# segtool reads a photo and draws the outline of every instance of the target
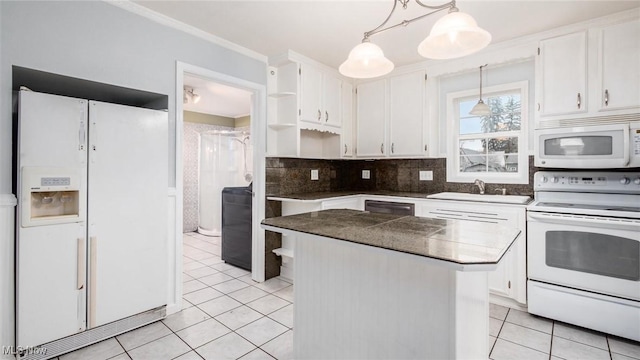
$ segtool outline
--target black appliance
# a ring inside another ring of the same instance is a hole
[[[222,191],[222,207],[221,258],[227,263],[251,271],[252,241],[252,188],[250,184],[248,187],[225,187]]]

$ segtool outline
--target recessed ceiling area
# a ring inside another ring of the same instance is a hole
[[[184,85],[193,88],[194,93],[200,95],[200,100],[196,103],[191,102],[183,103],[183,110],[232,118],[238,118],[250,115],[251,101],[251,93],[245,90],[232,87],[197,77],[185,74],[184,79]]]
[[[350,50],[362,41],[363,33],[380,25],[388,15],[395,0],[297,1],[164,1],[134,0],[137,4],[267,56],[279,55],[290,49],[334,68],[338,67],[347,57]],[[583,0],[565,1],[511,0],[460,0],[455,3],[460,10],[473,16],[480,26],[492,34],[494,44],[543,31],[635,8],[640,9],[640,1],[587,1]],[[423,19],[409,25],[372,36],[371,41],[380,46],[387,56],[397,67],[426,60],[417,53],[417,46],[428,34],[435,21],[447,12],[443,12]],[[426,9],[410,0],[405,11],[399,3],[389,25],[427,13]],[[440,5],[447,1],[422,0],[426,5]]]

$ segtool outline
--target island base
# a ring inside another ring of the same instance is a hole
[[[488,344],[489,326],[488,275],[486,271],[459,271],[431,259],[404,253],[307,234],[297,234],[295,249],[294,358],[299,359],[487,359],[489,352]]]

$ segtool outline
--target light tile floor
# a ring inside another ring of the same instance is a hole
[[[186,233],[183,238],[184,246],[183,277],[184,303],[182,312],[170,316],[163,320],[62,356],[58,360],[81,359],[149,360],[254,359],[292,359],[293,327],[293,286],[289,282],[276,278],[260,283],[252,282],[249,272],[224,263],[220,258],[220,239],[208,237],[195,233]],[[496,360],[509,359],[554,359],[581,360],[596,359],[623,360],[640,359],[640,343],[626,340],[538,317],[513,309],[491,304],[490,313],[490,335],[489,339],[490,359]]]

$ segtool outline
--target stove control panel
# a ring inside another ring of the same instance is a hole
[[[534,179],[534,191],[575,191],[613,193],[636,193],[640,194],[640,172],[581,172],[569,171],[565,172],[555,171],[540,171],[535,174]]]

